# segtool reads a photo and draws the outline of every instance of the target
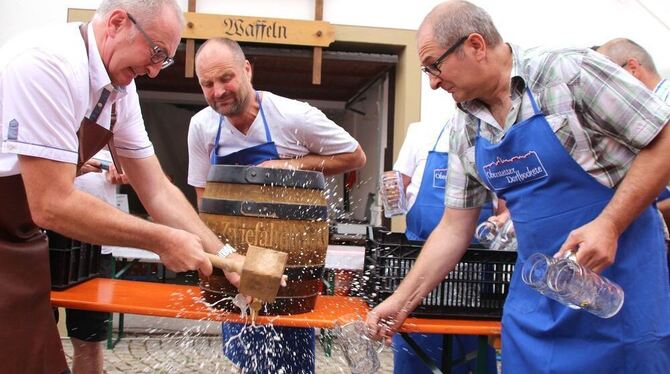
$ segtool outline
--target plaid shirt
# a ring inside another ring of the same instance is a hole
[[[670,80],[666,79],[662,79],[656,86],[654,90],[654,93],[662,99],[665,103],[670,104]]]
[[[475,168],[475,139],[477,135],[478,120],[481,120],[480,135],[493,143],[498,143],[511,125],[527,119],[533,115],[533,109],[525,90],[528,86],[558,139],[574,160],[587,172],[605,186],[614,187],[622,180],[636,154],[652,141],[670,119],[670,107],[628,73],[599,54],[587,49],[563,49],[559,50],[523,49],[512,45],[513,63],[511,74],[511,93],[512,107],[503,126],[499,125],[484,104],[477,100],[460,103],[451,128],[449,164],[445,202],[449,208],[470,208],[483,205],[488,192]]]

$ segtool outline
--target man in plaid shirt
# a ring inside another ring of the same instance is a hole
[[[614,317],[605,319],[567,307],[544,296],[521,282],[520,271],[514,273],[503,316],[503,371],[514,373],[635,372],[662,373],[670,366],[670,289],[660,216],[651,204],[670,178],[670,133],[665,128],[670,119],[670,107],[617,65],[589,49],[526,49],[504,42],[486,11],[465,1],[448,1],[431,10],[417,32],[418,55],[433,89],[441,88],[451,93],[459,108],[449,134],[451,143],[444,218],[430,236],[415,265],[394,294],[368,314],[369,335],[379,338],[391,337],[424,296],[453,269],[465,251],[488,188],[505,200],[512,215],[519,245],[517,269],[535,252],[559,256],[575,251],[578,262],[623,286],[626,302]]]

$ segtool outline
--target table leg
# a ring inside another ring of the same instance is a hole
[[[488,337],[484,335],[480,335],[478,338],[478,350],[476,362],[476,374],[487,374],[488,358]]]
[[[450,371],[443,371],[438,368],[433,361],[408,334],[403,332],[404,333],[400,333],[402,337],[407,343],[414,351],[423,363],[430,369],[433,374],[449,373]],[[443,365],[444,363],[444,357],[447,356],[448,357],[447,361],[448,361],[447,367],[450,370],[450,364],[451,366],[450,357],[451,351],[443,350]],[[449,335],[444,335],[445,339],[451,341],[450,335],[448,339],[447,337]]]

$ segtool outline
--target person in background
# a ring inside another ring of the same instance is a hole
[[[666,103],[670,105],[670,80],[661,77],[651,56],[644,48],[630,39],[622,38],[615,38],[594,49],[598,52],[606,56],[615,63],[619,65],[634,77],[638,79],[644,86],[651,90],[662,100]],[[670,185],[657,197],[657,205],[663,216],[667,226],[670,227]]]
[[[406,192],[408,212],[406,216],[406,235],[408,239],[425,241],[443,216],[449,152],[448,129],[449,123],[426,123],[418,122],[410,124],[404,142],[392,169],[401,173]],[[396,333],[393,337],[394,359],[394,374],[412,373],[431,373],[430,368],[421,361],[402,336]],[[444,336],[440,334],[427,334],[413,333],[409,335],[435,363],[442,363],[443,344]],[[477,336],[453,336],[452,360],[461,358],[471,351],[477,351]],[[475,370],[475,362],[470,362],[455,366],[451,372],[458,373],[465,373],[469,370]],[[492,205],[490,200],[481,210],[478,222],[486,220],[492,213]],[[487,372],[492,373],[496,372],[495,351],[490,347]]]
[[[0,48],[0,237],[0,320],[5,322],[0,330],[0,373],[64,373],[68,369],[50,303],[50,283],[47,239],[39,226],[82,242],[143,248],[157,253],[164,264],[173,271],[199,270],[208,276],[213,268],[204,251],[217,253],[224,245],[202,222],[193,208],[180,191],[168,181],[159,164],[145,130],[134,80],[137,75],[157,76],[161,69],[171,64],[179,44],[184,23],[183,12],[174,0],[103,0],[89,24],[72,23],[46,27],[16,36]],[[123,172],[153,218],[152,222],[133,217],[76,188],[73,183],[76,175],[100,170],[100,162],[89,159],[107,144],[119,171]],[[228,273],[232,283],[239,283],[239,275]],[[112,121],[114,106],[116,120]]]
[[[504,42],[487,12],[467,1],[452,0],[437,5],[426,17],[417,31],[418,55],[433,89],[441,88],[451,93],[459,108],[451,126],[445,214],[422,249],[415,265],[393,294],[368,314],[367,327],[370,337],[389,340],[424,297],[455,267],[467,248],[488,189],[505,201],[512,217],[518,243],[518,258],[503,311],[502,326],[502,371],[512,373],[636,372],[665,373],[670,363],[670,289],[661,219],[651,204],[670,179],[670,129],[670,107],[611,61],[587,49],[526,49]],[[575,251],[577,262],[623,286],[626,299],[621,310],[613,318],[603,319],[583,311],[570,309],[522,283],[520,270],[529,256],[536,253],[559,257]]]
[[[104,312],[98,312],[66,308],[66,328],[73,347],[72,362],[72,374],[102,374],[104,370],[104,352],[102,342],[107,338],[110,313]],[[101,150],[92,158],[104,164],[108,171],[86,173],[76,178],[74,183],[77,189],[92,195],[112,206],[116,206],[116,185],[128,183],[127,177],[123,174],[118,173],[114,167],[110,152],[106,150]],[[111,278],[114,260],[111,249],[107,246],[101,246],[100,265],[100,272],[99,277]],[[50,241],[61,236],[54,232],[49,232]]]
[[[252,85],[252,67],[237,42],[222,37],[206,41],[197,51],[195,68],[199,83],[209,106],[192,117],[188,135],[189,162],[188,183],[194,187],[200,204],[210,165],[255,165],[265,167],[321,171],[328,176],[360,168],[365,165],[366,157],[359,143],[317,109],[305,103],[281,97],[269,92],[255,90]],[[315,369],[315,334],[313,328],[293,328],[264,326],[242,329],[243,325],[234,323],[224,323],[222,329],[226,356],[246,373],[265,373],[282,371],[288,373],[313,373]],[[268,347],[277,347],[271,353],[267,355]],[[278,335],[280,341],[271,344]]]

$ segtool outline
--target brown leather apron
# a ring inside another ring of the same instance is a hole
[[[23,181],[20,175],[0,177],[0,297],[0,374],[54,374],[69,371],[50,303],[50,292],[51,286],[47,237],[32,221]],[[109,96],[109,91],[104,90],[90,117],[83,119],[78,133],[79,143],[79,153],[78,168],[108,143],[117,169],[121,172],[113,145],[111,126],[109,130],[95,123]],[[85,26],[80,29],[88,52],[88,45]]]

